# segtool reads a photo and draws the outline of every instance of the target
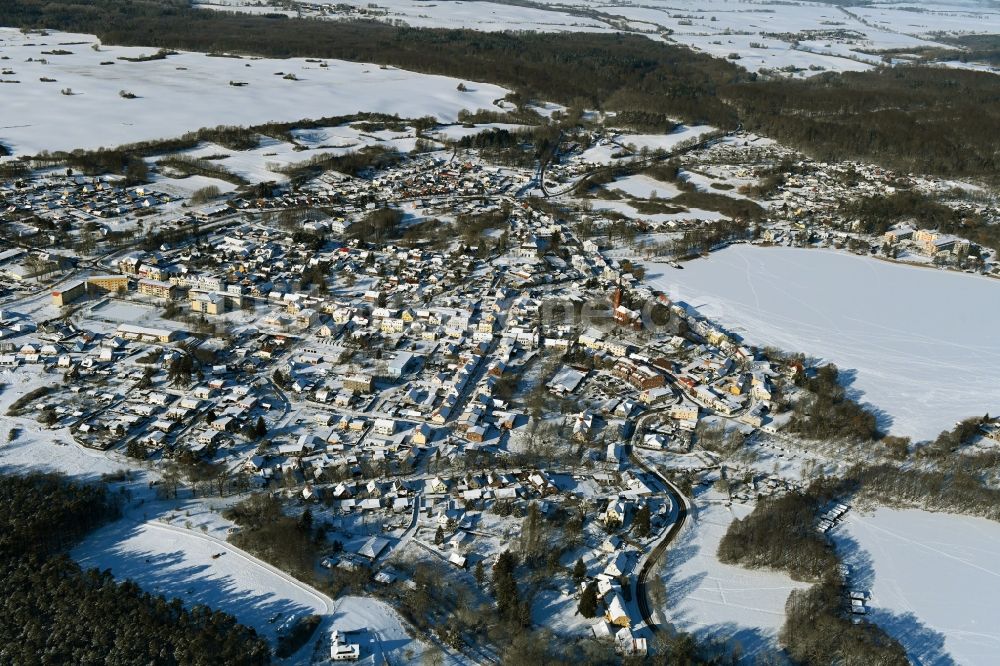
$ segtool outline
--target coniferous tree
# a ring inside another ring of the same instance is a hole
[[[593,582],[586,587],[581,595],[578,606],[578,610],[583,617],[588,618],[593,618],[597,613],[597,585]]]

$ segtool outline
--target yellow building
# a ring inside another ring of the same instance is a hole
[[[172,299],[176,292],[176,287],[168,282],[150,279],[143,279],[138,282],[138,293],[159,298]]]
[[[78,281],[71,284],[60,290],[53,290],[51,293],[54,305],[61,307],[72,302],[86,294],[86,283],[82,281]]]
[[[92,276],[87,279],[87,284],[90,288],[100,292],[117,292],[121,289],[128,289],[128,277],[124,275],[103,275],[101,276]]]
[[[190,295],[190,307],[193,312],[211,315],[216,315],[226,312],[226,307],[224,295],[214,292],[196,292],[192,291]]]

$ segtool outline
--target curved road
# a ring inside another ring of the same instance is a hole
[[[652,633],[656,633],[661,628],[655,623],[650,607],[647,586],[648,579],[666,550],[682,529],[688,514],[688,504],[686,499],[678,489],[660,473],[646,464],[633,452],[631,456],[634,463],[648,473],[655,476],[663,483],[672,502],[675,502],[678,509],[677,517],[664,536],[653,548],[641,569],[637,579],[636,590],[637,604],[643,621]]]
[[[683,528],[689,509],[687,500],[676,486],[652,466],[648,465],[636,452],[638,448],[636,444],[643,435],[644,421],[668,410],[665,408],[648,411],[638,418],[632,438],[630,458],[634,464],[650,475],[658,479],[663,485],[672,502],[678,507],[677,518],[658,543],[653,547],[640,570],[637,580],[636,589],[637,604],[643,621],[652,633],[658,632],[660,628],[654,620],[650,607],[647,585],[648,579],[666,550]],[[676,398],[680,399],[682,393],[676,385],[669,385]]]

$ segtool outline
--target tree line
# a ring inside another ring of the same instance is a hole
[[[1000,170],[1000,81],[991,73],[921,66],[880,67],[866,72],[825,73],[806,79],[765,78],[746,71],[727,61],[637,35],[576,33],[484,33],[467,30],[416,29],[371,22],[345,22],[233,14],[195,9],[185,0],[118,2],[114,0],[95,0],[85,5],[69,0],[8,0],[0,9],[0,23],[24,28],[46,28],[95,33],[106,43],[278,57],[332,58],[394,65],[411,70],[497,83],[514,89],[524,98],[541,97],[573,106],[615,111],[621,123],[634,123],[638,129],[669,131],[673,125],[655,126],[668,116],[730,129],[740,125],[775,138],[824,160],[863,159],[896,169],[995,180]]]
[[[103,664],[112,663],[151,663],[173,665],[218,663],[255,665],[270,663],[268,644],[250,628],[238,624],[232,616],[201,605],[186,610],[180,600],[148,594],[131,581],[116,582],[109,571],[84,570],[64,553],[90,531],[118,515],[118,506],[104,485],[77,484],[55,474],[37,474],[0,477],[0,578],[4,592],[0,600],[0,663],[32,664],[41,663]]]
[[[835,498],[857,489],[857,481],[821,479],[803,491],[792,492],[782,497],[759,499],[752,513],[744,519],[733,521],[720,543],[718,553],[719,561],[751,568],[768,568],[787,572],[792,578],[816,583],[807,589],[792,591],[786,603],[786,618],[778,639],[795,663],[811,666],[825,666],[829,664],[880,664],[888,666],[903,666],[908,663],[903,646],[876,625],[868,622],[853,623],[841,606],[846,586],[838,568],[838,559],[831,545],[815,529],[815,522],[820,508]]]

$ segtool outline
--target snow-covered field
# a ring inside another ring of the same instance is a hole
[[[17,83],[1,83],[0,141],[18,155],[48,150],[90,149],[139,141],[174,137],[199,128],[221,125],[245,125],[352,114],[361,111],[383,112],[408,117],[434,116],[444,122],[454,122],[460,110],[492,109],[494,101],[507,95],[506,90],[494,85],[466,82],[468,92],[457,91],[460,80],[328,59],[326,68],[304,59],[275,59],[212,57],[202,53],[184,52],[157,60],[133,63],[119,58],[155,55],[155,48],[101,46],[98,52],[90,47],[98,41],[90,35],[51,32],[48,36],[26,35],[17,30],[0,28],[0,57],[7,57],[2,69],[12,71],[0,79]],[[120,91],[135,93],[136,99],[122,99]],[[283,78],[294,73],[297,81]],[[71,51],[57,56],[54,51]]]
[[[707,0],[696,5],[658,0],[636,3],[611,4],[600,0],[546,0],[531,6],[482,1],[424,2],[417,0],[345,0],[334,11],[326,0],[305,0],[306,15],[336,19],[367,18],[419,27],[466,28],[485,31],[526,30],[549,32],[582,31],[631,31],[658,40],[667,39],[722,58],[729,58],[750,71],[783,70],[794,76],[810,76],[825,71],[853,71],[869,69],[883,62],[879,51],[892,49],[909,50],[942,46],[941,35],[974,34],[1000,33],[1000,9],[993,3],[970,0],[929,0],[920,4],[874,1],[865,6],[847,7],[835,2],[786,3],[775,0]],[[260,13],[261,9],[256,0],[213,0],[201,4],[207,8]],[[277,0],[270,0],[271,7],[279,7]]]
[[[870,618],[902,643],[915,664],[961,664],[967,666],[983,666],[996,663],[1000,645],[1000,575],[1000,524],[985,519],[913,510],[879,509],[868,515],[850,514],[842,526],[833,532],[839,552],[855,571],[852,587],[871,590]]]
[[[790,591],[805,587],[781,573],[746,569],[721,563],[716,557],[718,545],[733,519],[747,516],[751,509],[738,504],[729,509],[721,504],[698,500],[696,504],[697,509],[689,519],[692,523],[684,528],[677,540],[667,551],[665,572],[666,596],[668,601],[666,611],[667,620],[680,628],[710,639],[727,639],[740,642],[745,657],[772,650],[777,632],[784,622],[784,606]]]
[[[116,522],[90,535],[71,554],[84,567],[110,568],[117,578],[133,580],[148,591],[182,599],[186,605],[205,604],[233,614],[240,622],[254,628],[269,640],[274,640],[276,631],[282,620],[294,614],[309,613],[326,614],[332,609],[329,600],[286,576],[248,559],[239,551],[216,539],[181,528],[156,522],[138,523],[125,519]]]
[[[350,1],[345,3],[332,3],[325,0],[303,0],[303,4],[321,5],[328,9],[335,4],[363,9],[366,17],[389,22],[401,21],[412,27],[467,28],[488,31],[513,30],[530,30],[554,32],[563,31],[606,31],[610,28],[602,22],[591,18],[575,16],[562,11],[550,11],[546,9],[495,2],[468,0],[440,2],[422,2],[418,0],[382,0],[375,2]],[[207,9],[258,13],[262,10],[257,0],[209,0],[196,3]],[[343,18],[345,13],[338,11],[327,14],[328,18]],[[280,3],[273,2],[274,7]]]
[[[4,414],[0,421],[0,473],[52,472],[65,474],[79,480],[96,481],[103,475],[127,469],[136,470],[135,462],[117,454],[97,451],[85,448],[76,443],[68,428],[51,429],[42,425],[33,416],[15,417],[7,415],[8,410],[18,398],[43,386],[49,386],[59,381],[58,376],[42,372],[32,373],[29,368],[23,367],[16,371],[3,369],[0,374],[0,414]],[[145,472],[139,472],[140,476],[145,476]]]
[[[687,126],[681,125],[672,132],[665,134],[620,134],[601,144],[590,147],[581,154],[582,161],[594,164],[609,164],[615,161],[617,155],[628,155],[624,148],[640,151],[644,149],[653,150],[671,150],[683,142],[695,140],[710,132],[715,131],[714,127],[703,125]]]
[[[623,201],[594,199],[590,201],[594,210],[609,210],[614,211],[633,219],[639,219],[657,224],[667,224],[672,222],[691,221],[717,221],[725,217],[722,213],[696,208],[689,208],[685,212],[673,213],[659,213],[651,214],[641,213],[634,207]]]
[[[712,254],[708,259],[686,262],[682,271],[660,263],[647,265],[647,282],[756,345],[772,345],[791,352],[801,352],[836,364],[850,381],[850,388],[860,400],[880,410],[882,425],[893,433],[927,440],[965,417],[1000,412],[1000,335],[996,335],[1000,320],[997,309],[988,305],[1000,299],[1000,283],[987,278],[932,269],[905,266],[833,251],[739,245]]]

